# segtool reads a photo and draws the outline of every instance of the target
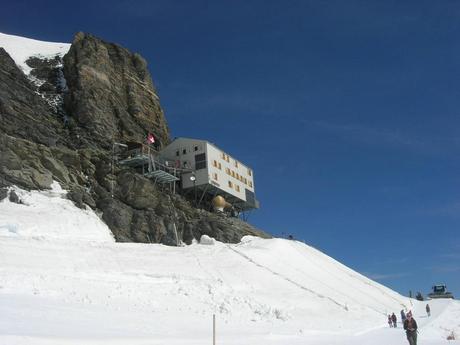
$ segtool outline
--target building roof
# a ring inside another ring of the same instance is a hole
[[[228,151],[223,150],[213,143],[209,141],[201,139],[190,138],[184,137],[175,137],[171,143],[168,146],[174,142],[176,141],[183,140],[190,140],[199,141],[203,143],[206,143],[221,151],[226,153]],[[253,170],[251,167],[239,160],[238,161],[239,163],[252,170]],[[235,159],[233,155],[231,156],[234,160]]]

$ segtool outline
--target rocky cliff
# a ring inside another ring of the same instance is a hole
[[[78,33],[75,38],[68,53],[64,58],[64,73],[67,83],[68,91],[65,97],[65,109],[70,117],[75,120],[78,127],[82,127],[80,139],[84,141],[86,145],[110,146],[114,139],[120,141],[135,141],[140,142],[145,139],[147,132],[154,133],[158,141],[163,144],[168,144],[168,130],[164,116],[145,61],[139,54],[133,54],[124,48],[115,44],[107,43],[91,35]]]
[[[90,207],[99,212],[114,234],[118,241],[153,242],[174,245],[179,241],[189,243],[205,234],[224,242],[238,242],[243,235],[269,236],[240,220],[194,208],[186,199],[177,194],[173,194],[133,171],[116,165],[112,167],[111,142],[143,141],[147,133],[154,133],[161,146],[169,143],[169,132],[161,106],[144,59],[115,44],[105,42],[89,34],[78,33],[64,58],[30,58],[27,63],[33,70],[27,77],[4,49],[0,48],[0,189],[0,198],[6,196],[5,188],[13,184],[28,189],[48,189],[53,180],[60,182],[76,205],[83,208]]]

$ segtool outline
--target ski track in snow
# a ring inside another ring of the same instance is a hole
[[[360,281],[369,286],[371,285],[368,279],[359,274],[354,274],[350,272],[351,270],[340,263],[336,262],[337,264],[335,268],[341,271],[353,279],[348,281],[344,279],[339,276],[335,276],[335,279],[339,281],[340,283],[350,287],[352,291],[359,291],[360,296],[364,295],[372,299],[373,297],[364,289],[360,287],[356,288],[353,283],[355,280]],[[316,261],[312,259],[317,257],[317,253],[325,255],[314,248],[310,247],[314,255],[308,256],[303,252],[299,250],[297,245],[295,243],[290,245],[294,249],[306,260],[312,262]],[[371,286],[379,290],[383,293],[382,294],[386,295],[398,303],[400,303],[402,308],[407,308],[406,304],[401,302],[401,300],[393,296],[381,288],[375,283]],[[348,294],[344,295],[348,300],[351,300],[358,304],[362,303],[361,301]],[[334,274],[326,267],[322,267],[322,270],[329,273],[332,277]],[[384,314],[382,315],[387,315],[386,311],[379,310],[372,308],[374,311]],[[392,306],[387,306],[387,310],[391,310]],[[316,262],[317,267],[320,267],[320,262]],[[322,282],[322,284],[327,285],[326,283]],[[329,288],[334,289],[330,285]]]
[[[338,302],[331,298],[318,293],[298,283],[287,277],[286,277],[279,273],[274,271],[268,267],[267,267],[256,262],[247,255],[240,252],[234,248],[233,248],[229,246],[228,248],[235,253],[241,256],[251,263],[262,269],[266,270],[275,276],[276,276],[292,284],[297,287],[310,293],[320,298],[329,300],[331,302],[344,309],[346,309],[346,306]]]

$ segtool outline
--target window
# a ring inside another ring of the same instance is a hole
[[[236,168],[237,166],[238,168],[238,161],[235,160],[234,164]]]
[[[235,188],[237,192],[240,192],[240,186],[238,185],[236,185]]]
[[[221,153],[221,157],[224,161],[226,158],[225,153]]]
[[[247,178],[244,178],[244,182],[247,186]]]
[[[198,146],[194,146],[194,151],[198,151]]]
[[[176,152],[176,153],[177,158],[180,154],[180,152],[178,149]]]
[[[229,168],[225,168],[225,172],[229,175],[230,175],[230,169]]]
[[[248,170],[248,175],[251,176],[252,176],[252,172],[249,168]]]
[[[249,187],[251,187],[252,189],[253,185],[251,181],[250,180],[249,183]]]
[[[218,164],[218,169],[221,170],[222,170],[222,167],[220,161]]]
[[[232,169],[231,174],[232,175],[230,176],[235,177],[235,173]]]
[[[215,160],[213,160],[213,166],[215,167],[219,166],[217,164],[217,161]]]
[[[218,180],[218,176],[217,173],[213,173],[213,179],[217,181]]]
[[[231,189],[233,187],[233,183],[230,181],[228,181],[228,185]]]
[[[225,161],[230,162],[230,158],[227,154],[226,159],[227,160]]]
[[[206,168],[206,154],[204,153],[200,154],[195,155],[195,169],[198,170]]]
[[[182,148],[182,154],[184,154],[184,156],[187,152],[188,151],[184,148],[183,150]]]
[[[240,177],[238,173],[237,174],[236,172],[236,177],[239,181]]]

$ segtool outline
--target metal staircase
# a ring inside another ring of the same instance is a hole
[[[174,186],[177,180],[178,182],[181,171],[174,167],[169,166],[168,162],[162,159],[158,152],[152,149],[147,145],[141,145],[140,147],[126,151],[123,155],[122,159],[118,161],[120,165],[128,166],[134,168],[148,178],[154,179],[154,181],[162,184],[169,183]]]

